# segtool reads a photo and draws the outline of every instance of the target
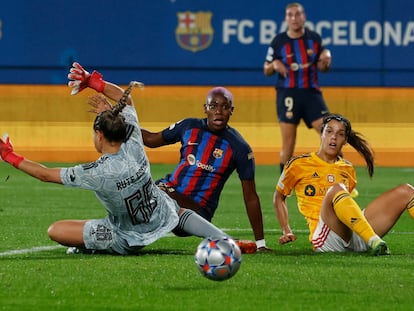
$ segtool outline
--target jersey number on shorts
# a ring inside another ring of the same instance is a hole
[[[284,100],[284,102],[286,109],[287,112],[291,112],[293,110],[294,102],[292,97],[286,97]]]
[[[157,201],[151,196],[151,181],[148,181],[142,188],[129,197],[124,199],[132,222],[132,224],[136,225],[141,223],[145,223],[149,222],[152,214],[157,205]]]

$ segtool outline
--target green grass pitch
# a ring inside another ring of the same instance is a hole
[[[277,243],[280,232],[271,201],[274,187],[278,177],[278,168],[270,166],[258,166],[256,179],[258,192],[261,197],[267,244],[273,249],[272,253],[249,255],[243,255],[241,268],[232,279],[222,282],[215,282],[202,277],[195,266],[193,258],[195,250],[201,239],[194,237],[183,238],[168,236],[145,248],[140,256],[80,255],[66,255],[64,248],[49,240],[46,232],[49,224],[60,219],[86,219],[103,217],[105,213],[92,192],[39,182],[6,164],[0,162],[0,310],[229,310],[412,310],[414,303],[414,221],[405,213],[392,231],[385,237],[393,255],[385,257],[372,257],[366,254],[314,254],[308,242],[306,224],[297,211],[293,197],[289,198],[291,225],[298,235],[297,242],[282,246]],[[240,182],[234,173],[224,190],[218,211],[213,222],[233,236],[245,239],[253,239],[242,199]],[[358,188],[360,194],[357,201],[363,206],[381,192],[397,184],[407,182],[413,183],[414,168],[377,168],[373,180],[369,178],[364,168],[358,168],[359,181]],[[152,165],[152,172],[155,179],[164,175],[172,169],[171,165]]]

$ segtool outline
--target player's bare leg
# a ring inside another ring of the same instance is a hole
[[[282,139],[282,146],[280,152],[280,167],[282,172],[283,167],[286,163],[292,156],[294,151],[296,140],[297,129],[297,125],[295,124],[294,124],[282,122],[279,123]]]
[[[85,247],[83,237],[83,230],[86,220],[63,220],[53,223],[48,229],[48,234],[51,239],[62,245],[83,248]]]
[[[323,118],[320,118],[316,120],[311,123],[312,128],[313,128],[317,131],[318,135],[318,137],[321,133],[322,126],[323,122]]]
[[[408,184],[402,184],[382,194],[373,201],[369,203],[365,210],[365,216],[377,234],[382,237],[390,230],[407,208],[414,209],[414,187]],[[414,219],[414,210],[410,214]]]

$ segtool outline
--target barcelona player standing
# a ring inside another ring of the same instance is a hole
[[[305,27],[306,17],[303,6],[297,2],[286,5],[285,18],[288,28],[286,32],[276,35],[268,48],[263,70],[266,77],[277,73],[276,89],[277,97],[276,102],[278,119],[282,138],[282,145],[280,153],[280,170],[282,171],[285,163],[292,157],[295,147],[297,128],[302,118],[308,128],[314,128],[320,134],[323,117],[329,110],[324,100],[318,84],[318,71],[325,72],[329,70],[331,63],[331,56],[330,51],[322,46],[321,35]]]

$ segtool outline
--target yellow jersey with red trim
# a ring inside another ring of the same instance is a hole
[[[314,152],[292,157],[286,164],[276,186],[276,190],[285,196],[289,196],[294,189],[296,195],[298,208],[300,212],[305,218],[310,230],[310,240],[318,224],[320,211],[324,197],[327,191],[333,184],[340,183],[344,184],[350,193],[355,187],[357,182],[355,169],[350,162],[340,157],[333,163],[328,163],[323,160]]]

